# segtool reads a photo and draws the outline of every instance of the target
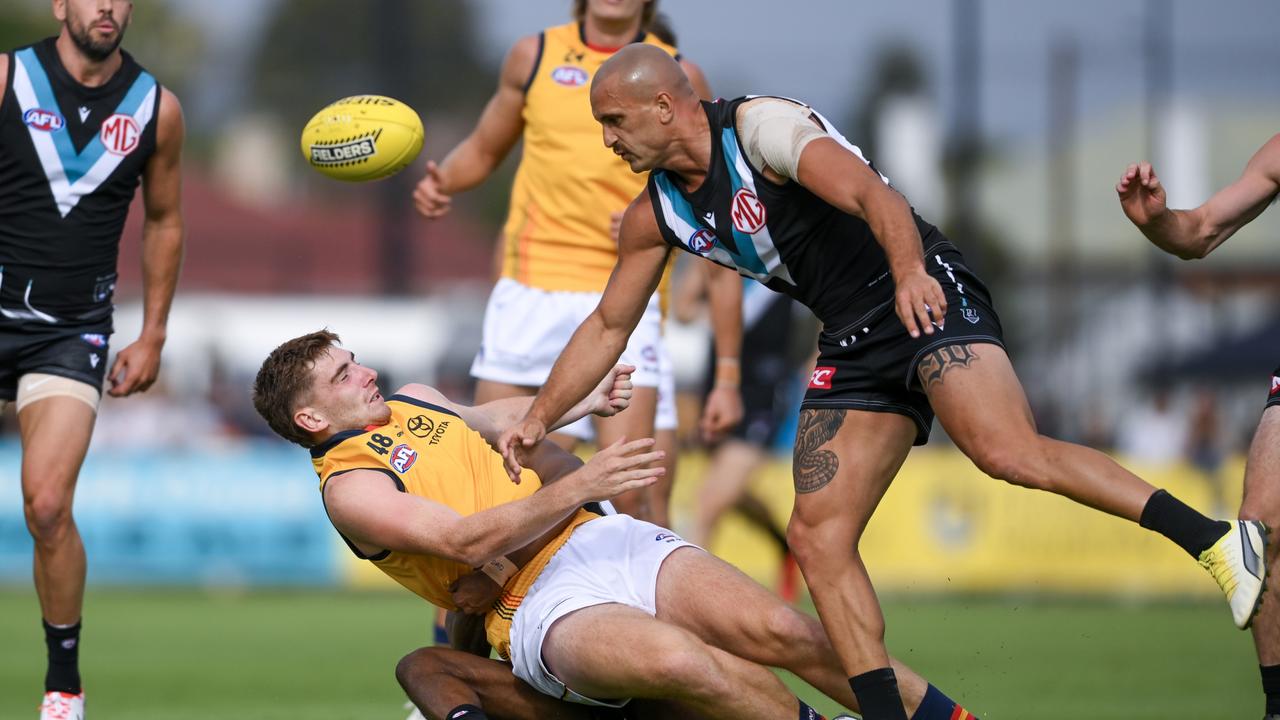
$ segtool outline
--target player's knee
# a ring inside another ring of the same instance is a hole
[[[48,493],[35,495],[24,501],[24,514],[29,531],[37,543],[56,542],[70,530],[73,524],[71,503],[58,494]]]
[[[860,534],[850,525],[849,518],[831,518],[816,522],[801,513],[793,513],[787,528],[786,535],[789,549],[801,567],[811,567],[829,561],[845,562],[855,554]]]
[[[781,659],[800,651],[804,651],[826,642],[825,635],[819,622],[787,606],[779,604],[762,615],[761,622],[763,632],[758,644],[767,651],[771,657]]]
[[[1263,502],[1255,500],[1247,494],[1240,508],[1238,516],[1239,520],[1260,521],[1269,529],[1273,539],[1271,544],[1275,544],[1274,540],[1276,531],[1280,528],[1280,507],[1270,506]]]
[[[1023,444],[1013,445],[993,444],[977,449],[970,457],[981,471],[992,477],[1022,487],[1044,490],[1049,490],[1049,477],[1043,470],[1038,447]]]
[[[414,678],[426,673],[434,672],[438,665],[429,652],[429,648],[420,648],[404,656],[397,664],[395,670],[395,677],[402,688],[408,690],[413,682]]]
[[[669,696],[674,697],[691,695],[706,696],[727,690],[724,674],[707,648],[691,640],[669,645],[659,654],[653,666],[646,671],[649,681],[653,683],[656,689]]]

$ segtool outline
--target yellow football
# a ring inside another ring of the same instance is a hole
[[[410,164],[421,151],[424,138],[423,126],[417,113],[407,105],[392,98],[374,95],[358,95],[341,99],[323,108],[305,125],[301,138],[301,150],[308,163],[321,173],[339,180],[354,182],[373,180],[388,177]]]

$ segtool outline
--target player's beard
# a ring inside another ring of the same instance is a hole
[[[116,27],[116,32],[111,39],[97,40],[93,39],[90,28],[68,16],[67,27],[72,41],[83,55],[94,62],[101,62],[107,59],[118,48],[122,41],[127,27],[127,21],[123,24],[119,24],[111,17],[111,21]],[[99,21],[95,18],[94,25]]]

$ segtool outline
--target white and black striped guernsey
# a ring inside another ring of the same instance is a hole
[[[668,244],[731,268],[805,304],[829,327],[836,327],[893,297],[893,285],[886,257],[866,222],[834,207],[793,181],[778,186],[753,168],[741,150],[735,119],[736,109],[750,97],[702,103],[710,125],[712,151],[708,176],[698,189],[688,193],[677,178],[662,169],[651,172],[647,187],[659,227]],[[823,116],[813,112],[829,134],[865,162],[860,150],[846,141]],[[922,240],[936,229],[913,212]]]
[[[26,322],[58,324],[97,320],[110,317],[120,236],[145,163],[155,149],[160,85],[126,52],[120,70],[104,85],[90,89],[75,82],[58,58],[54,37],[10,53],[6,89],[0,101],[0,326]]]

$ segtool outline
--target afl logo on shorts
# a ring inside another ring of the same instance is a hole
[[[107,118],[103,123],[100,133],[100,139],[107,151],[119,155],[128,155],[136,149],[140,141],[141,135],[141,128],[131,115],[116,114]]]
[[[424,415],[418,415],[408,420],[406,424],[406,429],[414,436],[420,438],[426,438],[430,436],[435,429],[434,424],[430,418]]]
[[[812,389],[831,389],[834,375],[836,371],[836,367],[826,366],[819,366],[814,369],[808,387]]]
[[[65,126],[65,122],[62,116],[56,112],[37,108],[32,108],[23,113],[23,122],[28,126],[34,129],[49,132],[60,130]]]
[[[748,234],[754,234],[766,226],[766,210],[755,194],[745,188],[739,190],[734,196],[732,203],[732,217],[735,228],[741,232]]]
[[[400,444],[393,449],[390,455],[390,465],[400,473],[406,473],[413,465],[418,457],[418,453],[406,444]]]
[[[700,255],[705,255],[714,247],[715,239],[715,235],[712,231],[705,228],[698,229],[689,239],[688,245],[692,251]]]
[[[552,80],[558,84],[568,87],[579,87],[585,84],[588,80],[588,75],[586,71],[579,67],[571,65],[563,65],[554,69],[551,74]]]
[[[1280,376],[1273,376],[1271,382],[1271,386],[1270,395],[1273,396],[1280,395]]]

